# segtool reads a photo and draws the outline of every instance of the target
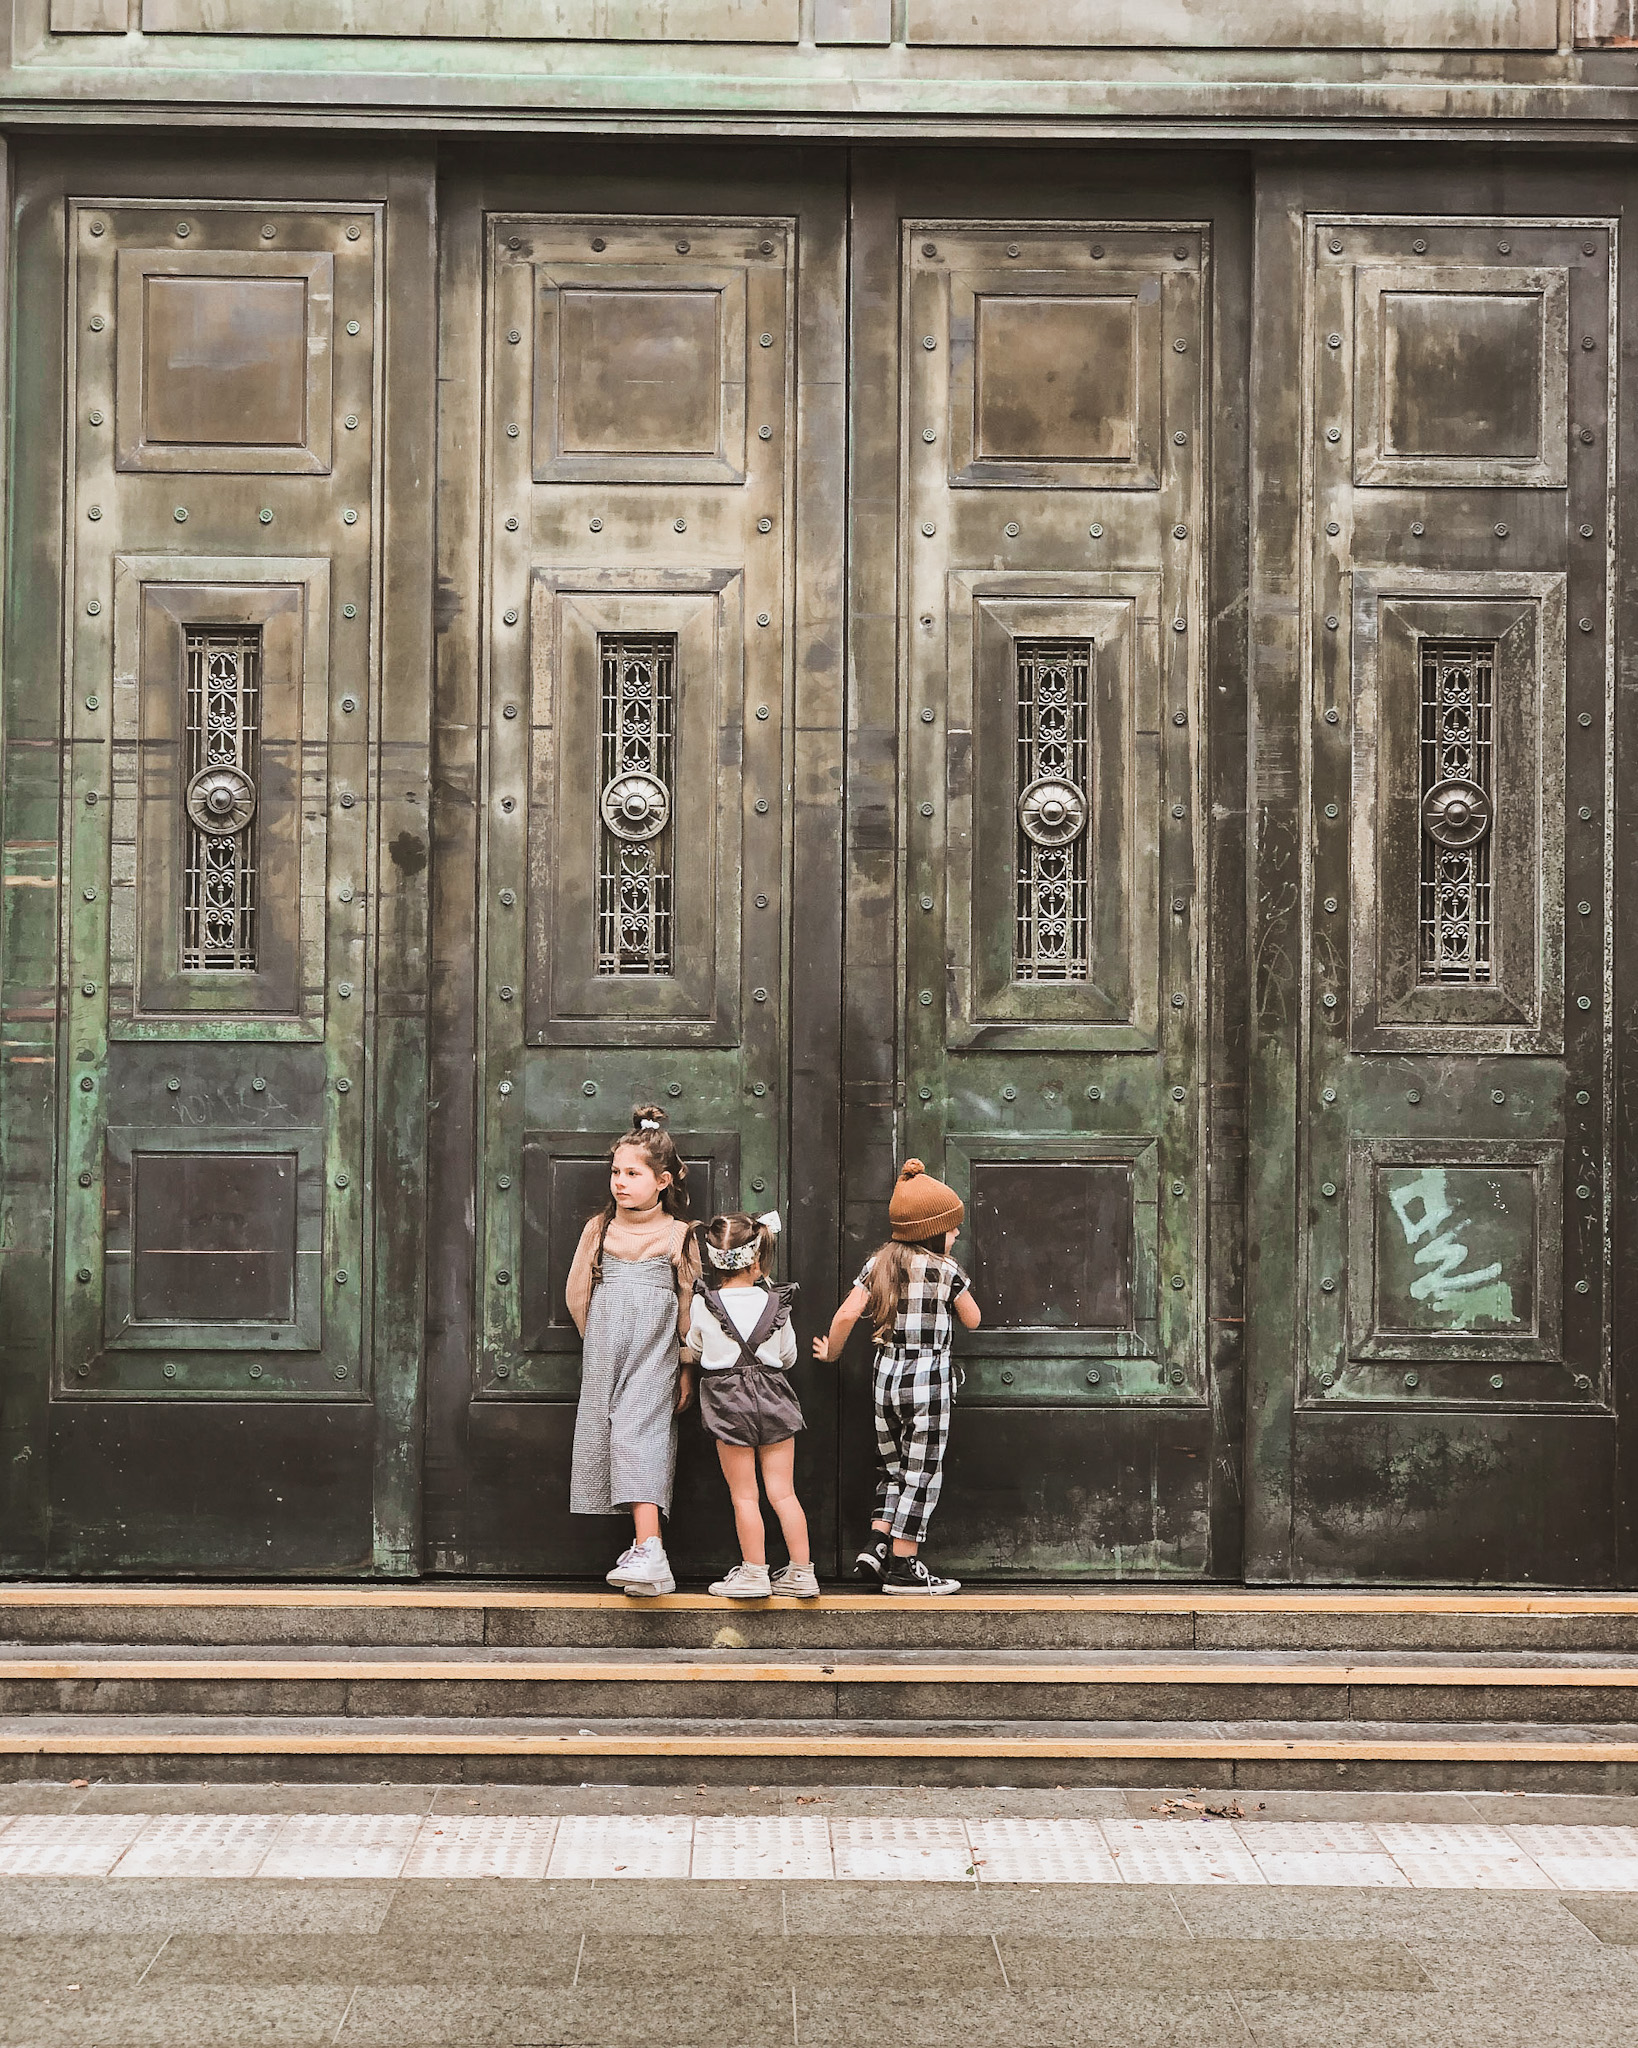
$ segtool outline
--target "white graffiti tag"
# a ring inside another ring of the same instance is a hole
[[[1427,1302],[1436,1313],[1456,1312],[1457,1324],[1469,1324],[1480,1315],[1491,1321],[1514,1321],[1510,1287],[1498,1284],[1504,1269],[1500,1262],[1465,1269],[1469,1249],[1463,1238],[1469,1220],[1458,1216],[1448,1191],[1445,1168],[1430,1167],[1410,1182],[1389,1191],[1389,1199],[1417,1265],[1428,1269],[1409,1285],[1412,1299]]]

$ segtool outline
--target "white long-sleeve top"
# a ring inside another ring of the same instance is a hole
[[[683,1348],[686,1356],[698,1359],[702,1371],[723,1371],[741,1364],[739,1348],[722,1328],[704,1301],[697,1296],[693,1297],[690,1325]],[[719,1296],[731,1320],[748,1339],[769,1298],[768,1290],[760,1286],[721,1288]],[[788,1319],[757,1348],[756,1357],[772,1370],[788,1369],[796,1363],[797,1349],[793,1323]]]

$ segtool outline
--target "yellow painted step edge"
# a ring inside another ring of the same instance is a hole
[[[589,1683],[908,1684],[1015,1685],[1322,1686],[1580,1688],[1638,1689],[1638,1667],[1526,1667],[1158,1663],[1140,1665],[1088,1664],[995,1665],[895,1663],[587,1661],[366,1660],[206,1658],[183,1660],[113,1657],[93,1659],[0,1659],[0,1681],[94,1682],[302,1682]]]
[[[391,1609],[651,1612],[702,1611],[727,1614],[742,1608],[816,1612],[900,1611],[878,1593],[826,1593],[820,1601],[725,1602],[700,1592],[634,1599],[618,1593],[597,1591],[533,1591],[504,1587],[476,1590],[415,1586],[362,1586],[46,1585],[30,1583],[0,1586],[0,1609],[62,1608]],[[1101,1590],[1024,1594],[964,1593],[937,1601],[938,1613],[1307,1613],[1588,1615],[1638,1616],[1638,1594],[1423,1592],[1336,1592],[1266,1593],[1248,1590],[1137,1591]],[[923,1612],[920,1602],[903,1604]]]
[[[67,1733],[37,1736],[0,1735],[0,1755],[201,1755],[520,1756],[541,1755],[637,1757],[872,1757],[1078,1760],[1104,1758],[1235,1760],[1554,1762],[1638,1763],[1638,1744],[1405,1741],[1308,1741],[1130,1738],[1061,1739],[1021,1737],[966,1738],[914,1735],[903,1737],[571,1736],[303,1734],[231,1735],[202,1734],[102,1735]]]

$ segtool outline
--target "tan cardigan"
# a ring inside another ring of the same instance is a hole
[[[632,1261],[661,1257],[669,1257],[676,1275],[678,1295],[678,1327],[680,1343],[687,1341],[693,1284],[699,1270],[688,1223],[669,1216],[659,1204],[629,1220],[617,1212],[609,1227],[603,1257]],[[578,1330],[584,1334],[593,1288],[592,1270],[601,1226],[601,1216],[593,1216],[583,1228],[566,1283],[566,1304]]]

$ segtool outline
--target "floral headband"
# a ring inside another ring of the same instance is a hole
[[[757,1262],[761,1244],[755,1239],[740,1248],[724,1249],[712,1245],[702,1230],[701,1239],[703,1251],[709,1263],[719,1271],[733,1273],[744,1271]],[[780,1236],[782,1225],[778,1212],[770,1211],[753,1219],[770,1237]]]

